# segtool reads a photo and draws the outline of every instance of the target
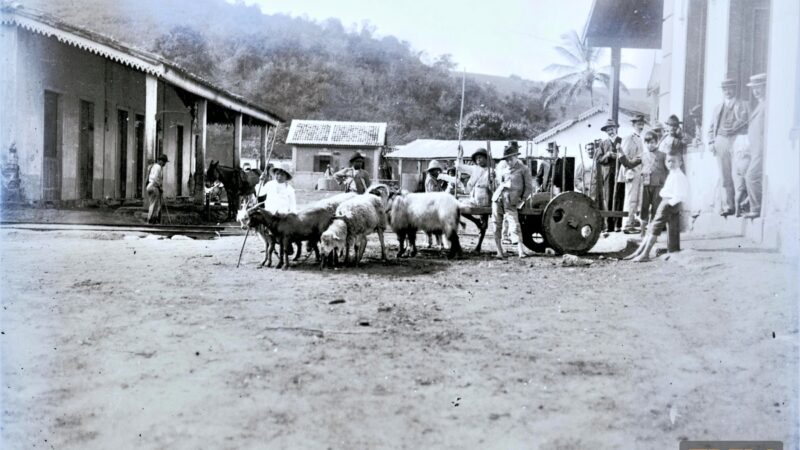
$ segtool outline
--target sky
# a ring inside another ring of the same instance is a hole
[[[351,27],[360,28],[366,20],[374,27],[376,36],[392,35],[411,44],[414,49],[424,51],[431,62],[437,55],[450,54],[458,65],[458,70],[502,76],[514,75],[533,80],[546,80],[554,78],[557,74],[543,70],[548,64],[564,62],[552,48],[560,43],[560,35],[572,29],[581,35],[593,0],[480,0],[414,0],[392,1],[366,0],[245,0],[245,4],[256,4],[267,14],[281,13],[321,21],[331,18],[338,18],[346,28]],[[655,53],[650,50],[622,50],[622,59],[636,68],[623,69],[621,79],[629,89],[646,87]]]

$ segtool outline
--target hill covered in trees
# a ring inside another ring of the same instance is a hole
[[[378,37],[369,24],[347,28],[335,19],[319,22],[282,15],[265,15],[257,7],[217,0],[122,0],[115,2],[93,0],[54,2],[50,0],[29,0],[23,6],[51,14],[69,23],[111,36],[125,43],[161,54],[190,71],[279,113],[287,119],[316,119],[389,122],[388,137],[390,144],[402,144],[418,138],[456,138],[459,114],[461,86],[460,74],[453,72],[456,65],[449,55],[437,56],[429,65],[423,52],[392,36]],[[473,118],[490,117],[496,123],[499,114],[505,126],[493,127],[502,136],[467,136],[473,138],[525,139],[545,130],[568,112],[559,106],[546,111],[541,100],[541,83],[512,78],[503,84],[498,76],[490,83],[486,77],[468,75],[466,85],[465,114],[473,112]]]

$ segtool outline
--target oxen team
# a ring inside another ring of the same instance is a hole
[[[396,257],[415,256],[417,252],[416,235],[418,231],[445,236],[449,242],[448,259],[461,255],[458,231],[460,213],[458,201],[451,195],[444,193],[413,193],[397,192],[384,185],[374,185],[363,194],[343,193],[313,203],[295,213],[273,213],[257,206],[239,210],[237,217],[243,228],[249,227],[255,230],[266,246],[266,255],[260,266],[271,266],[274,249],[279,246],[279,261],[276,268],[288,269],[293,246],[297,247],[294,261],[299,260],[303,241],[309,253],[313,250],[321,267],[341,263],[358,265],[364,254],[368,234],[377,233],[381,247],[381,258],[386,261],[384,233],[388,225],[397,235],[400,246]],[[410,250],[407,255],[406,241]]]

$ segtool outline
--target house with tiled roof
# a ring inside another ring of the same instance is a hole
[[[332,188],[336,185],[319,181],[329,165],[333,171],[349,166],[349,160],[357,152],[365,157],[365,168],[370,174],[373,180],[378,180],[382,152],[386,143],[386,123],[326,121],[318,120],[293,120],[285,143],[292,145],[292,157],[295,167],[294,186],[300,189],[314,189],[318,187]]]
[[[209,159],[223,159],[223,164],[239,166],[243,126],[261,129],[260,150],[263,156],[267,147],[267,135],[283,121],[276,113],[188,72],[162,56],[141,50],[90,30],[16,4],[0,5],[1,79],[0,112],[0,159],[18,181],[20,187],[14,191],[14,201],[39,204],[85,204],[142,199],[147,180],[147,166],[162,154],[170,160],[163,172],[165,197],[203,197],[203,173]],[[232,128],[234,146],[207,154],[207,125],[221,125]]]

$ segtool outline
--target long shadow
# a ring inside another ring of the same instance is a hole
[[[694,248],[693,250],[700,252],[725,252],[734,253],[757,254],[775,254],[779,253],[778,249],[770,248],[744,247],[738,247],[734,248]]]

